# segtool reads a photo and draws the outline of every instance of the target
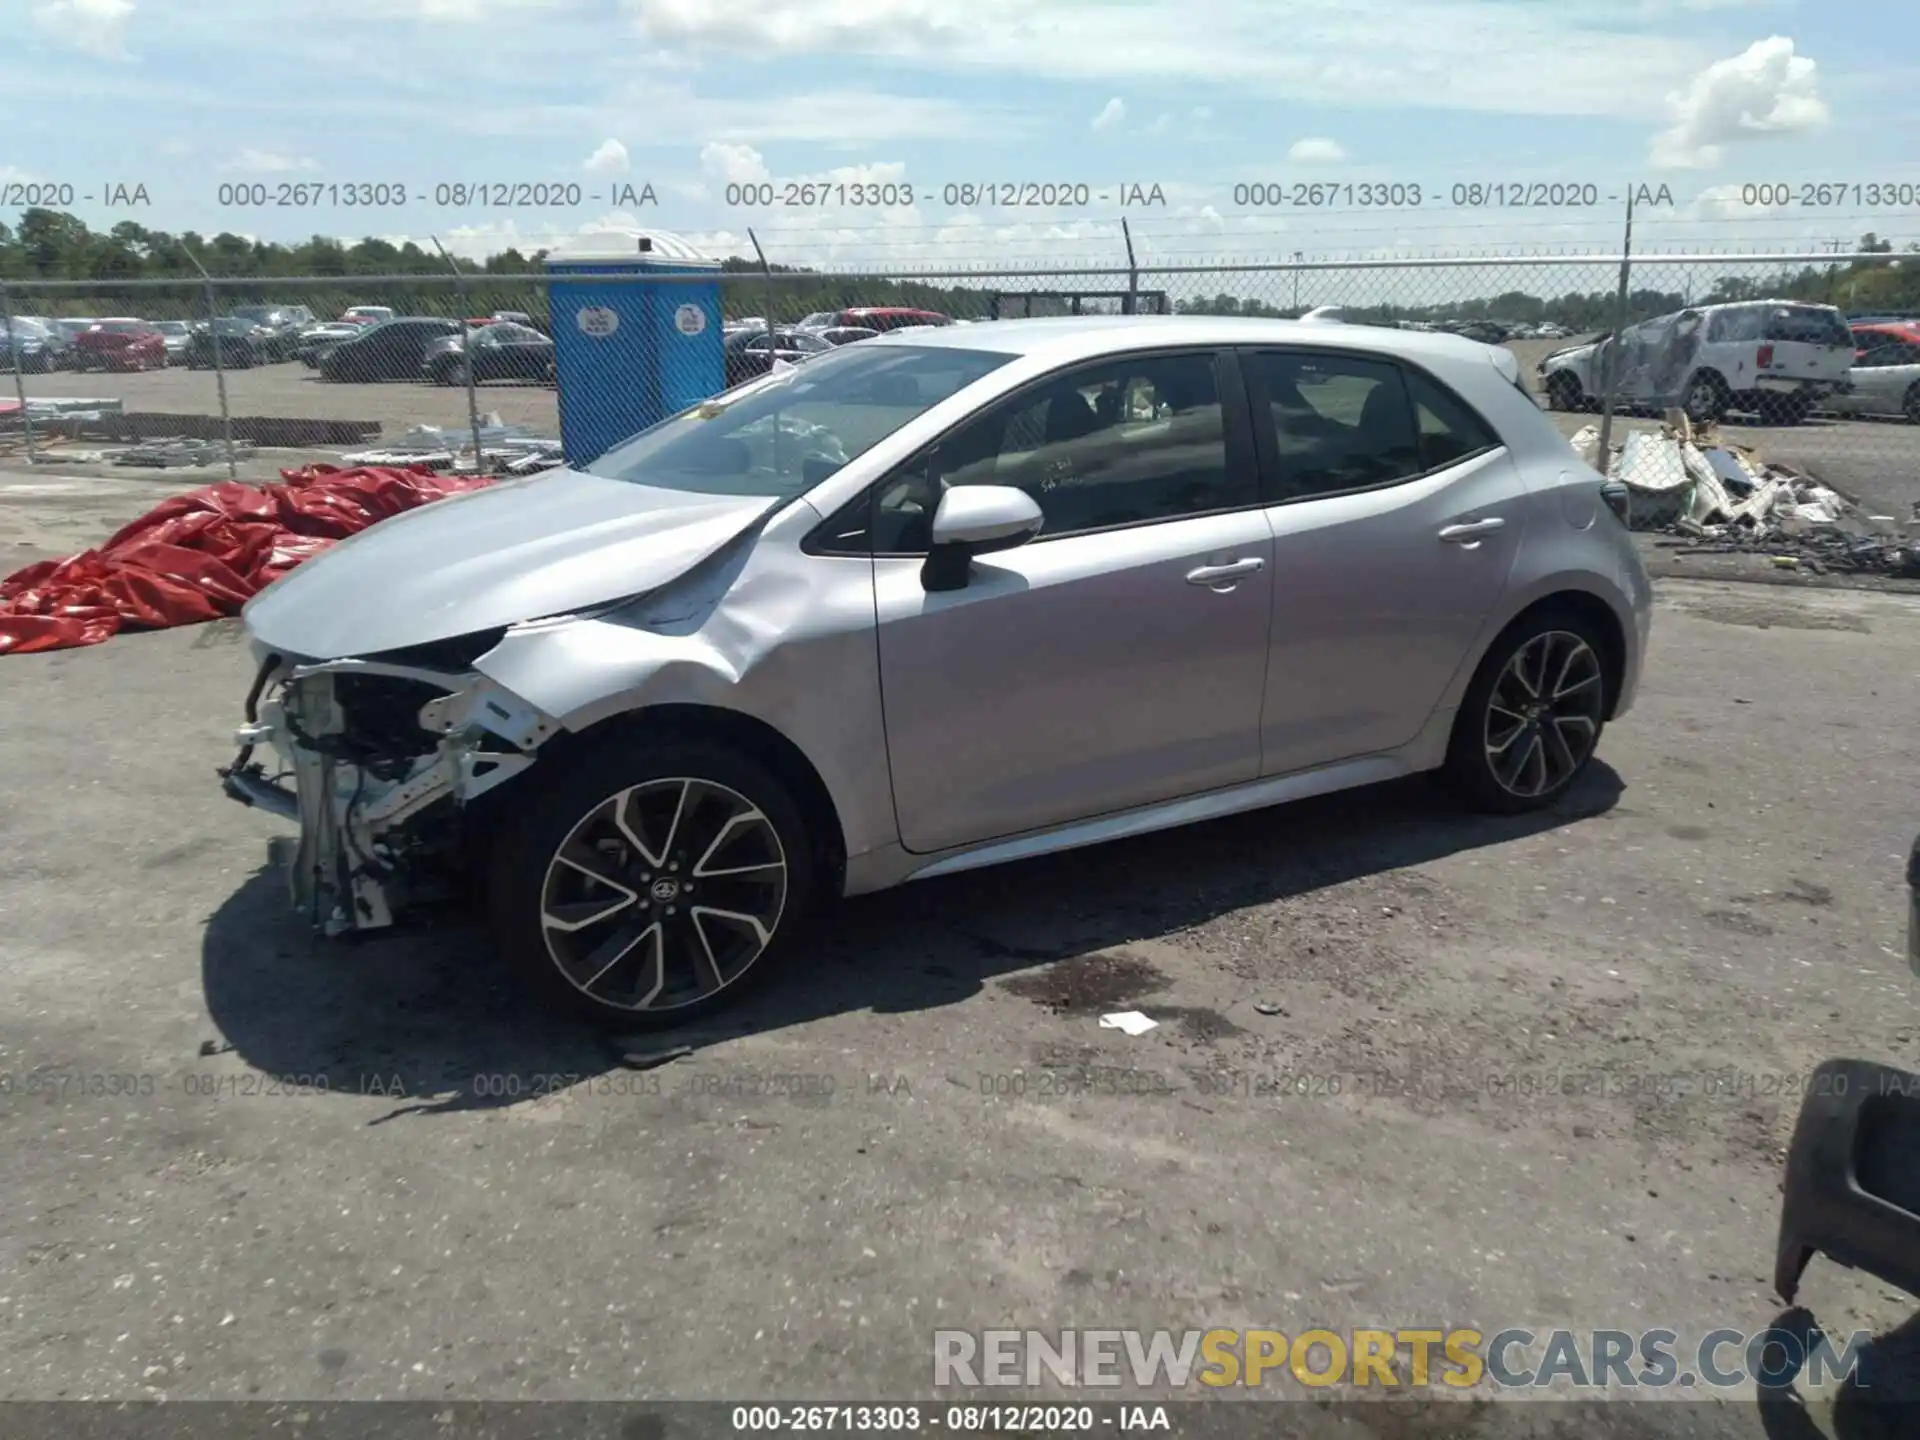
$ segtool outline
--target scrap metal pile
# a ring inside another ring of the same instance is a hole
[[[396,444],[346,454],[342,459],[349,465],[397,465],[463,474],[479,471],[523,475],[564,465],[561,442],[557,438],[530,433],[523,426],[508,424],[495,412],[479,418],[480,465],[474,463],[474,431],[469,427],[413,426]]]
[[[1613,447],[1604,473],[1628,487],[1630,528],[1685,537],[1674,549],[1681,554],[1757,554],[1815,574],[1833,571],[1920,579],[1920,544],[1906,538],[1892,516],[1872,515],[1801,469],[1764,461],[1756,450],[1722,441],[1711,427],[1696,430],[1681,413],[1672,412],[1659,430],[1633,432]],[[1571,439],[1576,452],[1598,469],[1599,428],[1588,424]]]

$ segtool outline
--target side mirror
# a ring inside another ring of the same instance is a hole
[[[1005,486],[986,485],[949,488],[942,494],[932,522],[931,546],[922,570],[923,587],[930,592],[965,588],[971,564],[976,556],[1015,548],[1030,541],[1041,529],[1044,517],[1037,503],[1021,489]]]

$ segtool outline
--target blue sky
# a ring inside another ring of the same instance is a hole
[[[88,222],[293,238],[313,233],[429,237],[470,255],[636,220],[739,252],[752,225],[775,259],[799,263],[976,264],[1036,253],[1116,260],[1122,186],[1157,187],[1165,203],[1126,208],[1143,259],[1532,250],[1613,244],[1625,186],[1667,187],[1676,203],[1641,215],[1642,245],[1801,248],[1864,232],[1920,241],[1920,158],[1913,143],[1920,12],[1908,6],[1783,0],[0,0],[7,51],[0,184],[70,184]],[[728,185],[874,184],[881,208],[728,205]],[[360,209],[221,203],[294,185],[404,185],[408,202]],[[1001,181],[1089,187],[1086,205],[995,208],[948,203],[947,185]],[[1591,185],[1598,207],[1453,205],[1453,185]],[[564,203],[544,208],[435,203],[438,186],[545,183]],[[1826,204],[1748,205],[1745,183],[1893,185],[1879,206],[1849,189]],[[1236,185],[1340,185],[1323,208],[1259,204]],[[1421,205],[1366,206],[1360,186],[1420,186]],[[110,210],[100,201],[111,184],[145,186],[149,204]]]

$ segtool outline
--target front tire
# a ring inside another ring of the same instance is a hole
[[[1909,424],[1920,425],[1920,383],[1909,388],[1903,399],[1903,413]]]
[[[502,832],[490,864],[489,907],[494,940],[511,966],[544,998],[596,1023],[633,1030],[677,1025],[730,1003],[778,957],[812,900],[814,844],[800,808],[780,780],[749,755],[723,745],[692,739],[645,740],[614,737],[574,754]]]
[[[1599,743],[1610,702],[1605,644],[1592,625],[1577,614],[1555,609],[1523,617],[1504,632],[1486,654],[1458,710],[1442,778],[1472,808],[1496,814],[1518,814],[1548,808],[1569,790],[1587,768]]]

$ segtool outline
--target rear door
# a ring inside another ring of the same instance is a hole
[[[1274,543],[1272,639],[1261,730],[1264,774],[1288,773],[1400,747],[1417,737],[1499,605],[1520,544],[1526,512],[1524,487],[1497,433],[1460,398],[1422,370],[1387,357],[1344,351],[1278,348],[1243,355]]]

